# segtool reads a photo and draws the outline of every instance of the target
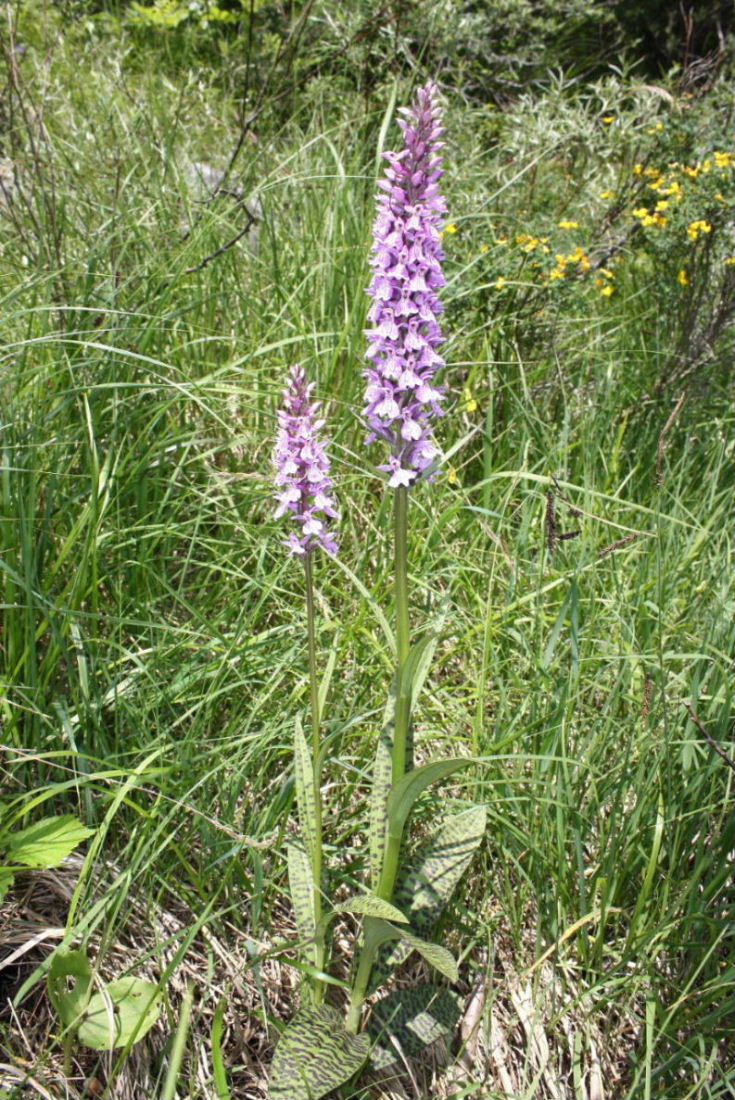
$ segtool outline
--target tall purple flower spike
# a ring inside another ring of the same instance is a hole
[[[368,442],[381,438],[390,444],[391,452],[388,463],[378,468],[390,473],[390,487],[411,486],[423,477],[430,480],[431,472],[425,473],[439,454],[432,432],[432,418],[442,414],[440,403],[444,388],[433,385],[434,374],[445,362],[437,350],[444,340],[437,318],[443,308],[436,291],[445,284],[441,263],[443,259],[440,230],[446,207],[437,185],[442,173],[439,136],[443,133],[435,83],[429,82],[419,90],[413,107],[399,109],[408,118],[398,121],[404,135],[404,150],[384,154],[390,165],[380,182],[371,262],[373,276],[367,293],[374,299],[367,316],[374,326],[365,332],[369,340],[365,415],[369,430]]]
[[[332,494],[333,483],[329,474],[330,462],[319,436],[325,421],[317,417],[321,404],[310,400],[315,385],[307,382],[304,368],[296,364],[290,370],[287,388],[283,391],[284,405],[278,413],[278,430],[274,455],[277,508],[276,518],[290,512],[299,528],[299,532],[291,532],[284,543],[292,553],[303,556],[320,546],[333,556],[339,547],[326,521],[338,518]]]

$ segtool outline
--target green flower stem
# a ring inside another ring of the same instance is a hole
[[[394,579],[396,626],[397,668],[396,672],[397,688],[394,734],[392,753],[392,785],[396,784],[413,765],[410,741],[411,695],[410,684],[406,682],[405,668],[409,652],[408,567],[408,488],[401,487],[395,490],[394,505],[394,558],[395,574]],[[379,897],[391,901],[399,867],[401,838],[388,834],[378,890]]]
[[[375,925],[370,917],[366,917],[363,926],[363,942],[360,954],[358,968],[350,995],[350,1003],[345,1024],[346,1030],[354,1034],[358,1031],[361,1019],[363,1003],[367,994],[371,972],[375,957],[380,941],[374,934]]]
[[[325,953],[324,929],[322,918],[321,882],[322,876],[322,821],[320,745],[320,721],[318,687],[316,641],[314,585],[311,553],[307,552],[304,557],[307,622],[307,633],[312,739],[312,761],[315,811],[315,842],[312,857],[312,873],[314,885],[313,909],[316,928],[315,951],[315,968],[320,972],[324,971]],[[312,981],[312,997],[314,1005],[322,1003],[324,996],[324,982],[316,978]]]
[[[398,692],[392,755],[392,783],[396,784],[413,765],[409,758],[410,694],[409,690],[404,690],[403,675],[409,651],[408,565],[407,543],[408,539],[408,488],[400,487],[395,491],[394,504],[394,584],[396,623],[397,679]]]
[[[406,682],[405,669],[409,651],[408,558],[407,550],[408,534],[408,488],[400,487],[394,493],[394,582],[397,662],[396,677],[397,690],[392,752],[392,784],[396,784],[413,765],[410,742],[411,696],[410,684]],[[346,1025],[348,1031],[356,1033],[359,1027],[363,1003],[369,986],[370,976],[379,943],[370,934],[370,918],[366,918],[363,928],[363,939],[357,970],[351,992]],[[388,832],[377,892],[381,898],[391,901],[399,868],[402,837]]]

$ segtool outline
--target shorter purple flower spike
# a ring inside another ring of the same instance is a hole
[[[277,508],[275,513],[277,518],[291,512],[300,529],[299,533],[291,532],[284,544],[293,554],[304,556],[319,545],[331,555],[337,554],[338,545],[325,520],[338,518],[332,494],[333,484],[329,474],[330,462],[319,436],[325,422],[317,417],[321,402],[309,402],[315,384],[307,383],[303,366],[295,365],[290,369],[288,386],[283,392],[284,404],[278,415],[278,430],[274,455]]]

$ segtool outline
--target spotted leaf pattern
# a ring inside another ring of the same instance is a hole
[[[297,722],[294,734],[294,757],[296,794],[299,819],[303,836],[306,842],[308,852],[312,858],[317,844],[317,811],[313,764],[310,751],[300,723]]]
[[[397,906],[407,915],[412,931],[422,937],[430,934],[463,875],[483,838],[486,826],[486,806],[477,806],[444,820],[432,834],[420,845],[403,870],[397,884],[394,900]],[[403,962],[412,949],[406,942],[399,942],[380,960],[379,969],[383,974]]]
[[[306,1006],[298,1012],[279,1039],[271,1069],[268,1094],[269,1100],[318,1100],[345,1082],[362,1068],[370,1052],[370,1039],[367,1034],[353,1035],[345,1030],[343,1018],[337,1009],[328,1005]]]
[[[310,860],[302,845],[297,843],[287,845],[287,859],[289,886],[297,928],[300,938],[308,944],[313,944],[317,932],[314,908],[314,882]],[[314,950],[304,949],[303,953],[311,962],[315,962]]]
[[[374,1071],[386,1070],[397,1062],[402,1062],[421,1053],[428,1046],[443,1037],[451,1035],[457,1026],[461,1011],[461,998],[449,989],[428,984],[394,992],[373,1005],[368,1023],[368,1033],[373,1043],[370,1056],[370,1068]]]

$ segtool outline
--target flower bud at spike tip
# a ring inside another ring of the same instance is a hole
[[[441,265],[443,258],[440,232],[446,207],[436,184],[442,174],[439,138],[442,133],[436,87],[431,81],[418,91],[413,108],[400,110],[407,118],[398,121],[404,137],[404,150],[384,154],[390,166],[379,184],[371,263],[373,276],[367,293],[374,299],[367,316],[373,327],[366,331],[369,343],[366,355],[369,365],[363,372],[367,380],[365,416],[369,430],[368,443],[380,438],[390,445],[390,461],[378,468],[390,474],[390,487],[410,486],[431,476],[430,468],[440,453],[433,440],[432,419],[442,414],[440,403],[444,389],[432,384],[433,375],[445,362],[436,350],[444,339],[437,319],[443,308],[436,292],[445,284]]]
[[[277,502],[276,517],[291,513],[299,530],[289,534],[285,544],[292,553],[303,556],[319,545],[333,556],[339,547],[327,521],[337,519],[337,512],[332,495],[333,484],[329,474],[330,464],[324,445],[318,437],[325,422],[317,417],[321,403],[309,401],[315,384],[307,383],[304,368],[297,364],[290,369],[287,389],[283,390],[284,404],[278,415],[278,430],[274,454],[276,497]]]

